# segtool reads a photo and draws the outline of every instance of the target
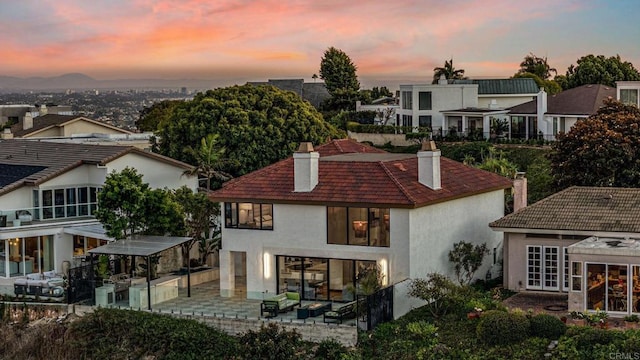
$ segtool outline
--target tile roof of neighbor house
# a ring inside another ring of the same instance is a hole
[[[603,101],[609,97],[616,98],[616,89],[608,86],[597,84],[589,84],[567,90],[551,96],[547,97],[547,110],[546,114],[557,115],[581,115],[588,116],[596,113],[603,104]],[[509,108],[511,114],[535,114],[537,110],[537,99],[532,101],[517,105]]]
[[[241,201],[335,205],[371,205],[413,208],[511,187],[512,182],[508,179],[489,172],[477,169],[443,157],[441,159],[441,176],[442,190],[433,190],[418,182],[417,159],[416,154],[392,154],[348,139],[331,141],[314,149],[320,154],[319,169],[319,182],[311,192],[294,192],[294,161],[291,157],[223,184],[223,188],[211,193],[209,198],[215,201]]]
[[[80,119],[102,125],[109,128],[114,129],[126,134],[130,134],[132,132],[106,124],[82,116],[74,115],[45,114],[47,115],[40,116],[33,118],[33,127],[27,129],[23,129],[23,122],[21,121],[11,127],[11,131],[15,137],[23,137],[26,135],[33,133],[49,128],[57,126],[63,126],[72,121]]]
[[[546,198],[534,204],[493,222],[489,226],[493,228],[533,230],[535,229],[544,230],[597,231],[614,232],[640,232],[640,188],[586,187],[571,187]]]
[[[478,84],[478,95],[507,94],[529,94],[534,95],[538,93],[539,89],[533,78],[513,78],[511,79],[484,79],[462,80],[453,80],[454,84]]]
[[[12,139],[8,140],[0,140],[0,171],[11,170],[11,175],[6,176],[7,182],[0,184],[0,195],[7,193],[25,185],[38,185],[65,172],[84,164],[104,165],[126,154],[133,153],[148,157],[186,169],[192,169],[190,165],[164,156],[144,151],[134,147],[128,146],[96,145],[50,142],[21,139]],[[15,180],[9,183],[9,179]]]

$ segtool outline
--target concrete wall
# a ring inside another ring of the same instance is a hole
[[[277,288],[275,263],[277,255],[366,260],[376,261],[380,264],[386,262],[388,267],[388,282],[393,283],[404,279],[408,276],[409,264],[407,255],[408,243],[407,210],[390,209],[390,247],[371,247],[327,244],[327,211],[325,206],[274,204],[273,211],[273,230],[258,230],[227,228],[222,229],[223,247],[220,252],[220,286],[222,294],[230,294],[234,288],[234,271],[230,268],[233,263],[232,256],[234,252],[246,253],[247,291],[247,298],[260,299],[267,294],[275,293]]]

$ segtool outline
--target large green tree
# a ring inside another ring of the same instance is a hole
[[[107,235],[116,239],[124,239],[134,234],[141,233],[154,235],[177,234],[183,232],[182,219],[178,204],[170,196],[166,190],[158,189],[151,189],[147,183],[143,183],[142,176],[134,169],[127,167],[119,172],[112,172],[106,177],[104,186],[98,195],[98,208],[95,213],[95,217],[104,225]]]
[[[322,116],[314,107],[294,93],[281,90],[272,86],[260,86],[244,85],[217,89],[197,94],[192,101],[185,102],[173,110],[169,120],[160,126],[154,150],[164,155],[196,165],[198,161],[194,153],[185,149],[199,143],[210,134],[219,134],[216,143],[219,148],[224,148],[226,161],[217,169],[236,177],[261,168],[291,155],[297,148],[300,142],[324,143],[328,138],[340,138],[344,135],[322,119]]]
[[[445,60],[444,67],[436,67],[432,70],[434,70],[433,80],[432,84],[437,84],[440,77],[444,75],[447,80],[458,79],[465,79],[464,75],[465,71],[464,69],[456,69],[453,64],[453,57],[449,60]]]
[[[325,51],[320,64],[320,78],[324,80],[326,88],[332,98],[327,100],[323,106],[327,109],[332,110],[346,110],[353,109],[355,105],[355,101],[360,98],[359,89],[360,91],[360,84],[356,75],[357,68],[348,55],[341,50],[334,47],[330,47]]]
[[[200,244],[200,249],[206,248],[211,250],[209,254],[219,248],[220,242],[220,228],[217,220],[219,216],[220,212],[219,204],[209,200],[204,192],[194,192],[185,186],[177,189],[172,192],[173,199],[180,205],[184,220],[185,236],[192,239],[182,245],[183,257],[183,266],[187,267],[187,263],[190,259],[189,255],[192,247],[196,244]],[[208,254],[201,255],[199,262],[204,263]]]
[[[554,180],[559,189],[574,185],[583,186],[601,186],[640,187],[640,130],[640,111],[637,107],[623,104],[613,99],[608,99],[598,112],[586,119],[578,121],[569,132],[559,134],[556,141],[552,146],[550,157]]]
[[[161,123],[168,121],[171,115],[173,109],[184,102],[183,100],[163,100],[163,101],[155,103],[151,106],[145,107],[140,111],[138,120],[136,120],[136,127],[141,131],[148,131],[152,132],[157,131]]]
[[[520,74],[529,73],[534,74],[543,80],[547,80],[551,77],[551,73],[557,74],[557,70],[553,68],[548,64],[547,57],[542,58],[530,53],[529,55],[525,56],[523,61],[520,64],[520,68],[517,73]]]
[[[640,73],[634,67],[632,63],[622,60],[619,55],[608,57],[601,55],[595,56],[591,54],[584,56],[577,60],[577,65],[570,65],[565,76],[558,79],[565,90],[588,84],[601,84],[614,87],[616,81],[633,81],[640,80]]]
[[[536,83],[539,88],[544,88],[549,95],[553,95],[558,93],[562,91],[562,86],[555,80],[545,80],[541,78],[537,75],[532,73],[525,72],[523,73],[516,73],[512,78],[532,78]]]

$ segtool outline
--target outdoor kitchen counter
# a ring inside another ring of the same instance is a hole
[[[157,304],[178,297],[178,289],[180,276],[166,276],[151,281],[151,305]],[[148,308],[148,299],[147,282],[132,281],[132,285],[129,289],[129,307],[136,309],[144,309]]]

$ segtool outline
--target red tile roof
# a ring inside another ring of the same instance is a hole
[[[215,201],[238,201],[321,204],[326,205],[371,205],[413,208],[511,187],[511,181],[493,173],[474,168],[446,158],[441,158],[441,176],[442,190],[432,190],[418,182],[417,159],[416,154],[393,154],[350,140],[335,140],[327,144],[317,147],[316,151],[320,154],[319,169],[319,182],[311,192],[294,192],[294,179],[293,158],[286,159],[228,182],[220,189],[211,193],[209,198]]]

